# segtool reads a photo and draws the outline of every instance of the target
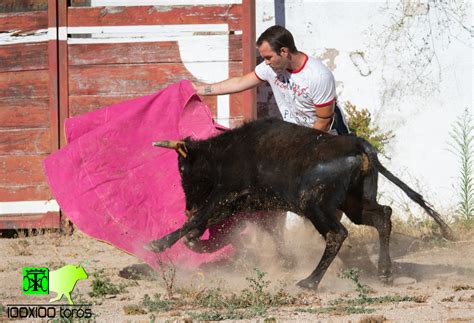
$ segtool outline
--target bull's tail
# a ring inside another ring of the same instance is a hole
[[[440,227],[442,232],[443,237],[449,240],[454,240],[454,235],[452,231],[446,223],[442,219],[439,213],[434,210],[424,199],[423,196],[412,189],[406,184],[382,165],[379,160],[376,151],[373,146],[364,140],[362,140],[363,149],[368,156],[370,163],[374,166],[376,170],[393,183],[403,190],[408,197],[413,201],[419,205],[431,216]]]

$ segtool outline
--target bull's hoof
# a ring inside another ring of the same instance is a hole
[[[197,252],[205,253],[205,250],[202,250],[202,243],[199,242],[198,239],[192,238],[194,239],[190,239],[186,236],[184,237],[183,237],[181,241],[183,242],[183,244],[191,250]]]
[[[383,264],[384,263],[381,264],[379,263],[378,275],[379,279],[383,284],[390,285],[393,283],[393,277],[391,267],[391,265]]]
[[[168,243],[167,243],[161,239],[159,240],[155,240],[151,242],[144,246],[145,249],[151,251],[158,253],[160,253],[167,249],[169,247]]]
[[[284,269],[292,269],[296,267],[297,263],[296,259],[294,257],[288,256],[290,257],[282,257],[282,265]]]
[[[202,234],[202,232],[198,229],[193,229],[184,237],[189,241],[197,240]]]
[[[455,235],[453,231],[448,227],[446,226],[441,228],[442,232],[442,236],[446,239],[450,241],[455,241],[457,240]]]
[[[185,237],[183,237],[181,241],[184,242],[182,243],[188,247],[192,248],[195,244],[195,240],[193,240],[189,239],[186,235]]]
[[[391,275],[379,275],[379,278],[380,282],[381,282],[386,285],[392,285],[393,283],[393,276]]]
[[[297,286],[301,288],[308,289],[316,290],[318,286],[319,283],[313,280],[307,279],[306,279],[299,281],[297,284]]]

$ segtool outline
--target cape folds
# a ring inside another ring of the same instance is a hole
[[[165,263],[171,261],[179,266],[194,268],[205,262],[213,261],[229,253],[232,247],[228,246],[212,254],[198,254],[191,251],[180,242],[160,255],[144,249],[144,245],[177,229],[185,222],[185,198],[181,185],[177,162],[177,154],[174,150],[162,149],[152,146],[152,142],[158,140],[179,140],[184,138],[203,139],[220,134],[225,128],[215,123],[208,108],[195,93],[190,81],[182,81],[169,86],[158,93],[113,105],[66,120],[65,129],[68,144],[42,161],[45,173],[53,195],[66,215],[78,228],[91,237],[105,241],[140,258],[156,268],[158,258]]]

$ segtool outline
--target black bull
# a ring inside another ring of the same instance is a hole
[[[388,281],[391,277],[391,261],[389,253],[389,239],[391,231],[391,207],[378,204],[376,200],[378,176],[379,172],[404,191],[411,199],[422,207],[440,226],[445,237],[453,237],[450,228],[444,223],[439,214],[428,205],[421,195],[414,191],[384,167],[379,161],[375,149],[366,141],[355,136],[334,136],[312,129],[273,119],[265,119],[248,123],[241,127],[204,141],[159,142],[154,145],[176,149],[179,154],[178,160],[186,202],[186,212],[189,218],[180,229],[150,243],[150,249],[160,252],[176,243],[179,239],[185,237],[188,243],[197,242],[206,229],[242,212],[273,210],[291,211],[307,218],[325,239],[326,245],[322,258],[313,272],[297,284],[302,287],[317,288],[325,272],[337,254],[348,233],[336,214],[338,209],[343,211],[352,222],[375,227],[379,235],[380,248],[378,270],[381,280]]]

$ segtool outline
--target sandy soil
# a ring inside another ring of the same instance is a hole
[[[324,242],[312,229],[301,222],[287,230],[284,237],[288,252],[295,255],[294,267],[286,269],[289,265],[277,256],[271,238],[252,227],[246,238],[243,249],[232,259],[227,262],[210,266],[191,272],[177,269],[173,289],[175,299],[192,298],[211,288],[220,288],[222,295],[239,294],[249,283],[246,277],[252,277],[255,267],[266,273],[265,279],[272,281],[268,289],[273,294],[279,288],[295,298],[292,305],[270,307],[266,314],[246,321],[271,322],[379,322],[387,321],[406,322],[436,321],[453,322],[474,321],[474,234],[467,235],[454,242],[432,239],[422,239],[394,232],[392,236],[391,249],[394,273],[394,283],[390,286],[384,285],[378,281],[376,273],[377,245],[376,235],[371,231],[355,232],[355,227],[349,227],[350,235],[342,249],[339,258],[334,261],[317,291],[304,291],[296,287],[295,283],[309,274],[321,256]],[[166,294],[165,285],[159,273],[151,276],[149,272],[139,279],[127,279],[122,277],[124,268],[146,268],[137,258],[102,242],[90,238],[76,231],[71,237],[53,233],[17,238],[0,238],[0,301],[0,320],[7,320],[7,304],[46,304],[51,296],[46,295],[36,296],[22,294],[21,289],[22,280],[21,267],[47,267],[54,271],[65,264],[82,264],[89,274],[89,279],[78,281],[73,296],[75,302],[91,303],[98,322],[150,321],[165,322],[191,322],[192,313],[210,310],[196,305],[181,305],[164,312],[146,312],[140,305],[145,295]],[[341,269],[355,267],[362,269],[360,282],[370,287],[369,298],[387,296],[394,300],[379,304],[370,304],[363,306],[367,313],[351,314],[339,309],[329,310],[336,299],[355,299],[359,297],[353,282],[340,277]],[[95,298],[88,296],[92,288],[93,273],[103,269],[105,274],[114,284],[126,286],[126,290],[118,294]],[[410,301],[395,301],[395,297],[409,297]],[[138,305],[139,310],[130,310],[130,305]]]

